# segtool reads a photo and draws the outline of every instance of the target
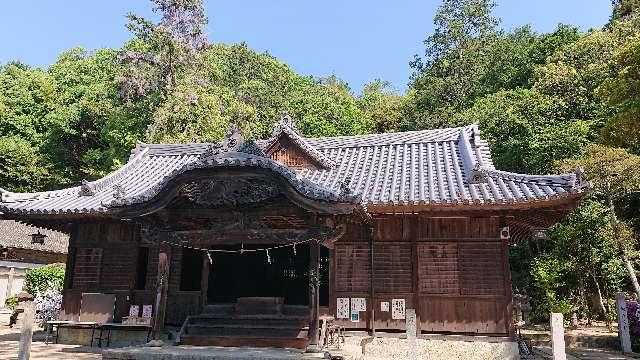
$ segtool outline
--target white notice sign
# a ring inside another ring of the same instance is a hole
[[[384,312],[389,312],[389,302],[387,301],[380,303],[381,307],[381,311]]]
[[[349,319],[350,317],[349,304],[349,298],[337,298],[336,318],[341,319]]]
[[[396,320],[405,319],[405,299],[392,299],[392,304],[391,302],[392,310],[392,319],[398,319]]]
[[[358,311],[358,312],[362,311],[366,311],[366,299],[364,298],[351,298],[351,311]]]

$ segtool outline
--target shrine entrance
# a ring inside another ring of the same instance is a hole
[[[282,297],[286,305],[309,305],[308,273],[310,257],[308,244],[299,244],[296,248],[295,255],[291,246],[270,250],[268,257],[265,251],[258,251],[265,246],[257,245],[244,245],[245,252],[241,253],[233,252],[211,252],[212,262],[210,266],[207,294],[207,303],[211,304],[222,303],[235,303],[238,298],[247,297]],[[237,246],[214,247],[213,250],[237,250]]]

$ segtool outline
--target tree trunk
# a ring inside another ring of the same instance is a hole
[[[607,312],[607,308],[605,306],[603,299],[603,297],[599,283],[594,273],[590,273],[596,286],[597,291],[598,295],[598,299],[599,305],[604,316],[606,324],[607,324],[607,328],[611,328],[610,322],[609,319]]]
[[[637,278],[633,265],[628,257],[628,255],[623,243],[619,236],[619,231],[617,217],[615,213],[615,208],[611,196],[607,196],[607,204],[609,209],[610,215],[610,219],[613,232],[614,239],[617,243],[620,254],[621,259],[628,273],[633,287],[637,297],[640,298],[640,285]]]

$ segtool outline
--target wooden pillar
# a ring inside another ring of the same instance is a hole
[[[209,274],[212,268],[213,264],[209,261],[211,254],[206,252],[203,258],[203,262],[201,280],[201,311],[207,306],[208,288],[208,284]],[[213,258],[211,257],[211,258],[213,262]]]
[[[413,308],[415,309],[416,321],[416,335],[421,335],[421,321],[420,316],[421,312],[419,292],[419,284],[418,271],[419,267],[418,246],[418,238],[421,238],[421,229],[419,219],[420,221],[419,215],[412,215],[409,228],[414,230],[409,233],[411,244],[411,249],[412,267],[411,267]],[[405,222],[403,219],[403,229],[405,226]]]
[[[165,317],[166,311],[167,297],[169,278],[169,258],[166,251],[160,251],[159,253],[157,279],[157,284],[155,306],[155,312],[153,328],[153,340],[160,340],[161,333],[164,328]]]
[[[310,245],[310,258],[309,271],[310,277],[309,281],[310,303],[310,313],[309,336],[309,345],[318,345],[319,309],[319,288],[317,279],[319,275],[319,243],[311,240]]]
[[[375,296],[375,280],[374,276],[375,272],[374,263],[374,237],[375,237],[373,224],[369,230],[370,250],[370,288],[370,302],[368,307],[369,311],[369,317],[368,315],[369,324],[369,328],[373,337],[377,336],[376,335],[375,320],[375,309],[376,305]]]

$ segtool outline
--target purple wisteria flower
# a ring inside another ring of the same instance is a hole
[[[59,314],[62,304],[62,299],[63,297],[55,283],[49,283],[47,289],[42,292],[38,291],[34,300],[36,308],[36,320],[40,325],[44,325],[47,321],[56,320],[58,319]]]

